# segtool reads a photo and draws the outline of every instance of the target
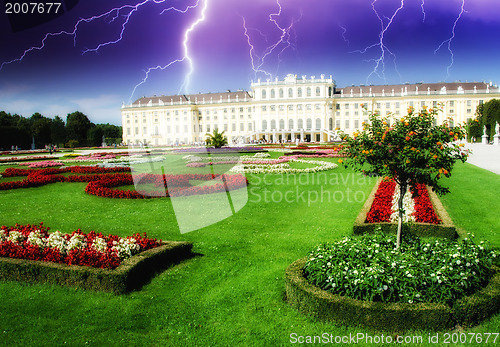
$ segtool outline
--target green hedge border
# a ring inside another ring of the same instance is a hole
[[[435,211],[442,222],[441,224],[421,223],[410,223],[406,224],[410,231],[411,232],[418,236],[425,237],[441,237],[455,239],[459,236],[456,228],[437,195],[428,186],[427,188],[430,199]],[[365,223],[368,214],[375,197],[376,192],[381,179],[379,179],[375,185],[357,217],[354,223],[353,232],[355,235],[359,235],[367,233],[372,233],[380,226],[384,232],[393,233],[397,232],[397,223]]]
[[[34,283],[46,283],[77,287],[99,291],[112,292],[116,294],[122,294],[139,289],[146,283],[158,272],[185,259],[194,256],[191,252],[193,244],[189,242],[180,242],[166,241],[163,245],[140,253],[125,260],[115,269],[104,269],[85,266],[79,266],[39,261],[0,257],[0,280],[13,280]]]
[[[366,327],[384,331],[399,332],[410,330],[421,330],[440,331],[452,328],[458,324],[462,326],[469,326],[476,325],[500,310],[500,269],[495,268],[496,273],[485,288],[474,294],[457,301],[453,307],[444,304],[434,303],[418,303],[414,304],[371,302],[358,300],[327,292],[307,282],[303,274],[303,270],[307,257],[294,261],[286,270],[285,277],[286,299],[291,306],[297,309],[302,313],[319,319],[345,325]]]

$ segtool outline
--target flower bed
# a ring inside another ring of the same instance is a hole
[[[174,153],[187,153],[191,152],[196,153],[229,153],[233,152],[244,153],[253,153],[257,152],[266,151],[261,147],[246,147],[223,147],[219,148],[203,147],[179,148],[173,150]]]
[[[360,324],[386,330],[428,329],[437,330],[453,327],[456,323],[467,325],[474,324],[500,310],[500,274],[494,264],[498,259],[498,252],[491,251],[483,242],[476,246],[470,238],[460,242],[438,240],[431,242],[421,242],[418,238],[406,237],[399,250],[395,250],[396,237],[379,232],[373,235],[344,239],[331,244],[320,245],[311,252],[308,257],[292,264],[287,271],[287,297],[291,304],[308,313],[316,315],[321,318],[356,325]]]
[[[417,185],[417,191],[418,195],[410,201],[410,193],[405,200],[406,202],[404,206],[405,211],[404,222],[408,223],[403,226],[419,236],[434,236],[452,238],[458,237],[454,224],[434,192],[423,185]],[[395,232],[397,229],[397,196],[395,194],[399,189],[394,182],[381,180],[374,188],[360,212],[354,224],[353,230],[355,234],[362,234],[372,232],[379,227],[388,232]]]
[[[147,183],[152,184],[159,189],[152,191],[118,190],[112,188],[134,184],[134,179],[132,175],[119,172],[130,172],[130,168],[119,167],[112,168],[72,166],[63,168],[51,168],[35,170],[8,168],[4,173],[4,177],[27,176],[24,180],[0,183],[0,190],[35,187],[57,182],[89,182],[84,191],[88,194],[104,197],[115,198],[137,199],[159,197],[184,196],[216,193],[234,190],[246,187],[248,181],[243,175],[223,175],[201,174],[171,175],[140,174],[135,176],[135,182]],[[214,181],[215,184],[204,186],[193,186],[190,181]],[[84,175],[70,175],[66,177],[58,174],[66,172],[76,173]]]
[[[78,230],[72,237],[76,235],[87,235],[83,237],[76,236],[73,242],[67,242],[67,247],[74,247],[93,237],[95,248],[116,247],[114,261],[117,256],[121,264],[112,268],[108,267],[100,268],[89,266],[73,265],[79,262],[86,263],[90,262],[89,252],[80,252],[78,256],[74,248],[65,255],[71,254],[71,266],[67,263],[38,260],[28,260],[19,258],[0,257],[0,280],[13,280],[38,283],[47,283],[79,287],[86,289],[100,290],[120,294],[139,289],[143,284],[148,282],[155,273],[162,271],[169,266],[178,263],[184,259],[192,257],[192,244],[188,242],[182,242],[162,241],[160,245],[150,248],[159,241],[145,238],[139,235],[134,237],[135,243],[131,242],[130,238],[121,239],[116,236],[109,236],[110,240],[106,241],[106,237],[100,237],[100,234],[92,232],[85,234]],[[127,242],[149,248],[122,260],[120,258],[120,254],[126,253],[127,246]],[[15,226],[14,230],[22,230],[35,229],[31,232],[47,228],[41,226]],[[49,253],[60,259],[60,250],[56,248]],[[61,238],[66,239],[60,235],[62,238],[55,237],[49,242],[62,243]],[[35,242],[40,239],[36,234],[31,239]],[[115,240],[126,240],[121,243],[113,244]],[[11,239],[18,239],[20,235],[14,235]],[[35,246],[30,245],[26,247],[34,250]],[[100,239],[105,241],[95,241]],[[32,250],[30,254],[34,254]]]
[[[264,162],[256,164],[251,164],[247,162],[235,166],[229,171],[239,173],[271,173],[275,174],[286,173],[311,173],[330,170],[337,168],[338,166],[333,163],[324,161],[308,160],[304,160],[292,158],[286,158],[287,160],[284,164],[282,158],[272,162]],[[291,168],[288,163],[293,162],[315,165],[314,167],[299,169]]]
[[[135,184],[131,175],[117,175],[104,177],[101,179],[90,182],[85,189],[85,193],[103,197],[136,199],[160,197],[185,196],[218,193],[246,187],[248,181],[243,175],[223,175],[201,174],[166,175],[142,174],[136,176],[136,181],[143,183],[150,183],[159,188],[158,190],[150,191],[127,191],[111,189],[114,187]],[[214,180],[218,183],[206,186],[191,186],[190,180],[205,181]],[[163,189],[166,185],[169,189],[167,190]]]
[[[354,299],[337,294],[333,294],[309,283],[303,275],[303,270],[307,257],[296,261],[287,268],[285,276],[286,299],[290,305],[294,307],[302,313],[320,320],[328,321],[344,325],[370,327],[378,330],[401,333],[410,330],[429,330],[436,331],[452,329],[458,324],[464,327],[477,325],[500,310],[500,270],[496,268],[497,272],[491,279],[488,285],[476,293],[458,300],[453,307],[438,303],[394,303],[372,302]]]
[[[390,302],[429,302],[450,304],[477,291],[486,285],[493,274],[491,267],[498,254],[482,242],[477,246],[469,237],[460,242],[445,240],[437,240],[430,242],[420,241],[418,237],[406,235],[399,250],[395,250],[396,236],[378,232],[372,235],[364,235],[356,238],[348,237],[335,243],[321,245],[309,253],[307,262],[304,267],[304,274],[310,283],[330,292],[360,300]]]
[[[380,183],[366,220],[368,223],[391,222],[397,222],[398,214],[399,186],[393,181],[382,181]],[[405,214],[403,222],[407,222],[411,221],[415,222],[438,224],[441,222],[434,210],[425,185],[416,184],[416,192],[408,190],[404,196],[403,207]],[[414,192],[416,196],[413,200],[411,196]]]
[[[48,156],[24,156],[22,157],[10,157],[0,158],[0,163],[4,163],[13,164],[13,162],[17,162],[34,161],[41,160],[54,159],[54,157]]]
[[[47,161],[29,162],[24,162],[17,164],[20,166],[26,166],[29,168],[42,168],[55,167],[62,166],[65,164],[64,163],[56,161],[52,161],[46,160]]]
[[[70,234],[62,234],[58,231],[49,234],[49,228],[44,227],[42,222],[40,225],[17,225],[13,227],[1,226],[0,231],[0,257],[6,257],[62,263],[69,265],[79,265],[113,269],[120,265],[121,261],[143,251],[160,246],[162,241],[147,238],[146,234],[142,235],[138,234],[124,238],[114,235],[105,236],[100,233],[90,232],[86,234],[79,229]]]

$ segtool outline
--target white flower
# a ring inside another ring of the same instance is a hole
[[[71,237],[67,246],[67,251],[70,251],[74,249],[81,249],[85,248],[87,244],[86,243],[85,238],[83,235],[79,234],[76,234]]]
[[[52,248],[58,248],[61,254],[66,254],[67,249],[67,242],[59,231],[53,232],[55,233],[50,234],[47,240],[47,247]]]
[[[105,240],[102,238],[96,237],[93,242],[92,247],[94,249],[99,252],[106,252],[107,248],[107,244]]]
[[[136,240],[133,238],[123,239],[125,238],[120,238],[118,242],[117,241],[115,246],[113,246],[112,250],[117,251],[118,255],[120,259],[124,259],[132,256],[140,251],[140,247],[137,243],[136,245]]]
[[[36,245],[40,247],[40,248],[44,248],[46,246],[45,241],[42,234],[40,230],[36,230],[32,232],[31,232],[28,237],[27,240],[28,243],[32,245]]]
[[[6,231],[2,229],[0,231],[0,242],[4,242],[7,238]]]
[[[7,239],[7,240],[12,242],[15,243],[21,243],[24,241],[24,237],[22,233],[17,230],[11,230]]]

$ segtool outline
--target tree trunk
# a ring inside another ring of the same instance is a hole
[[[404,196],[406,192],[407,186],[406,182],[404,183],[400,183],[400,194],[398,202],[398,221],[397,238],[397,242],[396,249],[399,249],[402,240],[402,236],[403,212],[403,202]]]

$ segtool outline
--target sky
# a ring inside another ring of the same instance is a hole
[[[93,123],[121,124],[120,107],[144,96],[205,93],[239,89],[250,90],[252,80],[283,79],[287,74],[332,76],[338,87],[363,84],[372,85],[424,82],[485,81],[500,85],[500,0],[185,0],[63,0],[57,15],[44,13],[26,17],[5,5],[0,15],[0,110],[29,117],[36,112],[52,118],[58,115],[65,119],[67,114],[78,110],[85,113]]]

